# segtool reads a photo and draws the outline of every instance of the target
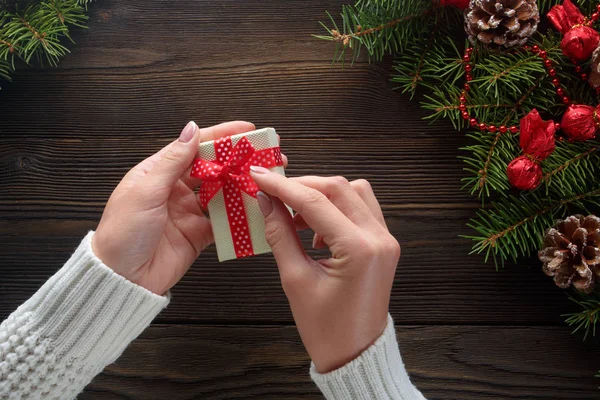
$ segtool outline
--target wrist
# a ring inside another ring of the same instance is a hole
[[[330,335],[331,340],[322,341],[319,346],[314,346],[313,351],[309,352],[315,368],[320,373],[327,373],[342,367],[358,357],[375,342],[384,332],[388,323],[388,315],[386,311],[382,318],[377,318],[377,320],[365,321],[350,329],[340,329],[335,333]],[[355,332],[350,335],[349,332]]]
[[[118,274],[124,276],[118,272],[118,268],[115,268],[115,262],[110,258],[113,258],[109,256],[110,252],[106,251],[106,248],[110,246],[103,237],[101,227],[99,226],[92,236],[91,241],[91,249],[95,256],[105,265],[111,269]]]
[[[125,278],[131,282],[140,285],[134,278],[127,273],[127,268],[124,268],[118,258],[119,250],[115,248],[110,239],[105,235],[104,235],[100,225],[97,230],[93,234],[91,241],[91,249],[94,255],[106,266],[119,275]]]

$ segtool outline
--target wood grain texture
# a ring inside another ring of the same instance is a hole
[[[572,311],[572,304],[541,272],[537,260],[526,260],[497,272],[479,256],[468,256],[471,242],[458,236],[472,233],[465,225],[480,204],[461,190],[462,164],[457,158],[466,138],[445,123],[427,124],[419,104],[393,91],[388,79],[392,62],[368,64],[364,58],[351,67],[330,66],[333,47],[310,36],[323,30],[316,21],[326,19],[325,10],[337,12],[346,0],[290,1],[264,0],[182,1],[103,0],[90,4],[90,30],[74,32],[76,44],[57,69],[25,69],[15,75],[13,84],[3,84],[0,94],[0,320],[6,317],[64,263],[87,230],[94,229],[112,189],[129,168],[170,142],[189,119],[205,126],[231,119],[247,119],[259,126],[274,126],[282,137],[282,148],[290,159],[289,175],[319,174],[369,178],[382,205],[390,229],[402,244],[403,252],[392,295],[391,310],[398,323],[403,354],[416,382],[430,399],[588,399],[600,397],[593,375],[600,367],[597,350],[564,327],[560,315]],[[95,399],[130,399],[321,398],[307,376],[308,360],[298,339],[271,255],[219,264],[213,248],[207,250],[173,291],[173,301],[141,339],[133,343],[121,360],[96,379],[82,398]],[[301,238],[309,243],[308,231]]]
[[[241,327],[168,325],[151,327],[129,347],[118,361],[95,379],[80,398],[85,399],[147,399],[168,398],[173,400],[194,399],[323,399],[308,376],[309,361],[294,327],[254,326]],[[598,399],[598,384],[587,377],[588,369],[600,356],[599,348],[583,344],[563,327],[422,326],[404,326],[396,329],[406,366],[414,382],[429,400],[533,399]]]
[[[561,324],[561,315],[572,309],[563,292],[554,287],[552,282],[536,268],[510,265],[498,273],[491,265],[483,265],[480,257],[468,257],[469,243],[456,237],[457,232],[465,232],[463,218],[446,217],[440,223],[440,216],[417,216],[408,209],[408,215],[389,216],[388,226],[402,243],[403,252],[392,294],[391,309],[406,323],[418,324],[453,323],[480,324]],[[242,322],[257,323],[280,322],[289,323],[293,320],[280,285],[277,268],[271,255],[262,255],[250,259],[219,263],[214,248],[210,247],[196,262],[189,272],[172,290],[173,302],[158,318],[162,322],[212,322],[231,323]],[[0,316],[4,317],[25,300],[55,271],[63,264],[86,231],[94,228],[96,221],[30,220],[0,224],[0,254],[2,297],[0,304]],[[10,236],[9,231],[27,230],[29,234]],[[309,232],[305,232],[302,236],[307,247],[311,245]],[[38,243],[34,249],[31,242]]]

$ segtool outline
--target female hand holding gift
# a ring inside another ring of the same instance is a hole
[[[358,356],[380,336],[386,327],[390,295],[396,268],[400,255],[400,246],[388,230],[379,204],[368,182],[362,179],[351,182],[342,177],[325,177],[309,176],[289,179],[261,167],[251,167],[252,177],[264,193],[259,192],[258,199],[261,210],[265,216],[267,240],[277,261],[284,290],[289,300],[292,312],[303,342],[318,372],[323,373],[341,367]],[[305,253],[295,229],[311,227],[315,233],[313,246],[317,248],[327,246],[332,253],[329,259],[313,260]],[[283,202],[297,212],[296,218],[292,219]]]
[[[253,130],[255,126],[249,122],[235,121],[201,129],[192,121],[187,124],[178,139],[143,161],[127,173],[111,195],[94,236],[92,246],[95,253],[106,265],[129,280],[159,295],[163,294],[179,281],[198,257],[201,251],[214,241],[210,222],[203,213],[194,190],[200,182],[190,176],[190,166],[197,155],[199,143]]]

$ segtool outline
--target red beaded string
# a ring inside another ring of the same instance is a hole
[[[494,125],[489,125],[476,119],[469,114],[467,104],[467,96],[471,89],[470,83],[473,79],[472,74],[473,66],[471,63],[471,56],[474,50],[472,47],[466,47],[463,59],[463,63],[465,71],[465,77],[466,81],[461,92],[459,99],[459,109],[464,120],[468,120],[471,127],[478,128],[482,131],[488,131],[492,133],[498,131],[502,133],[509,131],[515,135],[519,130],[517,126],[513,126],[507,127],[503,125],[498,127]],[[571,102],[560,82],[553,64],[552,60],[548,59],[548,55],[546,50],[541,50],[538,45],[530,46],[526,45],[522,48],[540,56],[549,76],[552,78],[552,84],[554,85],[556,94],[561,100],[563,104],[569,106]],[[590,18],[586,18],[583,24],[592,27],[600,18],[600,4],[597,4],[595,12],[591,14]],[[575,66],[575,70],[580,76],[582,80],[586,81],[588,76],[577,63],[577,60],[571,60]],[[596,88],[596,92],[600,97],[600,87]],[[560,124],[556,123],[556,130],[560,129]]]
[[[498,131],[502,133],[509,131],[514,134],[518,132],[517,126],[513,126],[507,127],[503,125],[498,127],[494,125],[488,125],[485,123],[478,121],[475,117],[471,117],[467,109],[468,109],[466,104],[467,100],[467,96],[471,89],[470,84],[473,78],[471,73],[473,68],[471,61],[471,57],[473,50],[472,46],[465,49],[463,60],[466,82],[464,85],[459,98],[459,109],[464,120],[469,120],[470,125],[473,127],[477,127],[482,131],[488,131],[494,133]]]
[[[540,56],[543,61],[543,63],[547,70],[548,75],[552,78],[552,82],[555,88],[556,93],[559,97],[564,105],[570,105],[570,99],[566,96],[564,88],[561,87],[560,80],[558,79],[556,70],[553,65],[552,60],[547,58],[547,53],[545,50],[541,50],[538,45],[531,46],[523,46],[524,49]]]

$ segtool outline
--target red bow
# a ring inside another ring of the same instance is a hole
[[[252,246],[242,192],[246,193],[255,198],[258,188],[249,173],[250,166],[254,165],[269,168],[283,165],[280,148],[276,147],[256,150],[246,137],[242,137],[234,147],[230,137],[225,137],[214,141],[214,148],[216,156],[215,160],[196,159],[191,171],[191,176],[202,179],[202,183],[199,194],[201,207],[206,210],[209,203],[218,192],[222,188],[235,251],[238,258],[254,255]]]

